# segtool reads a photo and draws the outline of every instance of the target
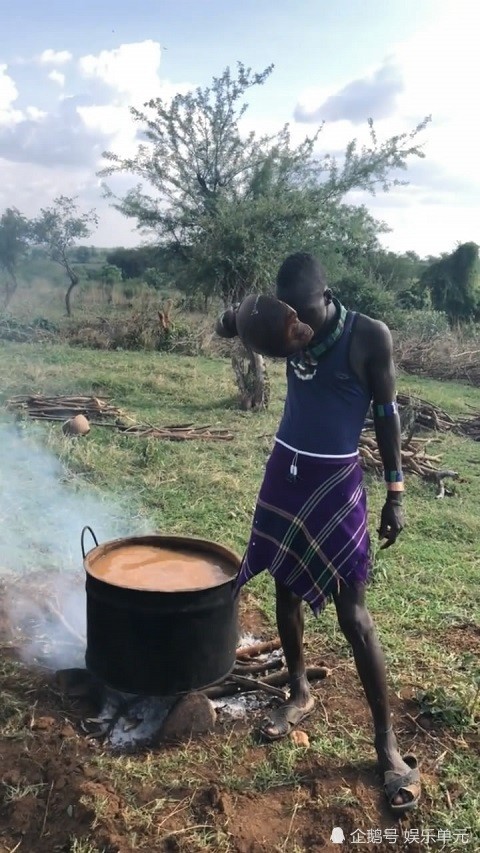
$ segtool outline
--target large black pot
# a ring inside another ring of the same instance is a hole
[[[152,535],[113,540],[99,545],[90,527],[82,531],[82,551],[86,576],[87,628],[86,668],[113,689],[130,694],[154,696],[170,696],[201,689],[223,680],[233,669],[238,638],[237,601],[234,597],[234,581],[240,565],[239,557],[227,548],[206,540],[180,536]],[[219,586],[192,591],[160,592],[121,587],[98,579],[92,573],[95,561],[107,553],[130,544],[169,548],[184,553],[193,551],[221,557],[223,565],[231,566],[231,578]],[[94,538],[96,546],[86,555],[83,537],[87,529]]]

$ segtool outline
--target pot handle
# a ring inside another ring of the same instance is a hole
[[[85,538],[85,534],[88,530],[94,541],[96,547],[98,547],[98,541],[94,532],[91,527],[85,526],[82,531],[81,536],[81,547],[83,559],[85,559],[86,555],[84,539]]]

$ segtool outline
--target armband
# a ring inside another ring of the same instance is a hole
[[[392,402],[383,404],[374,404],[374,414],[381,418],[386,417],[390,417],[398,413],[398,405],[396,401]]]

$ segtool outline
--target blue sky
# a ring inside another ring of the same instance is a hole
[[[14,204],[31,217],[61,192],[78,195],[83,206],[97,208],[101,224],[92,242],[102,245],[136,244],[139,240],[130,223],[106,205],[96,175],[104,148],[133,153],[137,141],[127,107],[159,94],[166,96],[206,82],[239,59],[258,71],[273,62],[276,69],[265,85],[252,95],[244,127],[271,132],[290,121],[293,138],[299,141],[326,119],[318,147],[326,151],[340,151],[351,138],[366,139],[366,120],[373,115],[381,138],[410,129],[430,112],[433,120],[424,135],[427,159],[412,165],[410,185],[372,199],[359,194],[356,198],[393,229],[383,241],[396,250],[414,249],[421,254],[449,251],[461,240],[479,240],[480,184],[476,167],[480,132],[472,112],[480,70],[477,36],[480,13],[475,0],[336,0],[241,0],[197,0],[118,2],[38,2],[18,0],[1,23],[0,49],[0,210]]]

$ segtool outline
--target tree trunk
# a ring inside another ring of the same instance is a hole
[[[3,307],[4,311],[7,309],[13,296],[16,291],[18,286],[18,282],[15,275],[13,271],[8,270],[8,274],[10,278],[10,283],[8,279],[7,280],[5,288],[5,297]]]
[[[71,296],[72,292],[79,282],[79,278],[72,273],[70,276],[70,280],[71,282],[66,293],[65,299],[66,311],[68,317],[71,317]]]
[[[232,365],[234,372],[237,386],[240,392],[240,407],[244,410],[260,411],[268,408],[270,396],[270,386],[264,359],[237,339],[233,345],[232,356]]]

